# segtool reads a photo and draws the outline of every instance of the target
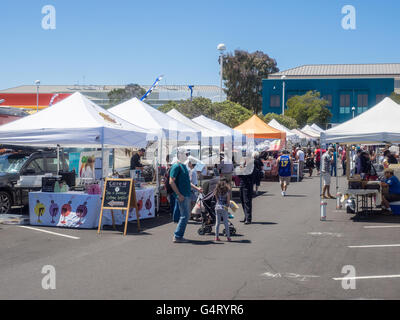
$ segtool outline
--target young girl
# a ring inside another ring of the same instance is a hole
[[[214,192],[216,199],[216,206],[215,208],[216,218],[215,241],[221,241],[219,237],[219,229],[222,217],[227,237],[227,241],[231,241],[228,220],[228,211],[227,207],[229,206],[230,202],[230,188],[226,179],[221,179],[218,183],[216,187]]]

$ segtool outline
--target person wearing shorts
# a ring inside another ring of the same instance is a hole
[[[282,196],[286,196],[287,188],[290,183],[291,175],[292,177],[293,168],[293,164],[289,155],[289,152],[286,150],[284,150],[281,156],[277,159],[278,165],[278,169],[279,179],[281,187],[282,193],[281,191]]]
[[[330,172],[331,167],[333,159],[332,160],[334,150],[331,146],[326,153],[321,157],[322,166],[321,170],[321,174],[323,183],[323,191],[322,198],[325,199],[337,199],[331,195],[330,192],[331,177]],[[327,192],[327,197],[326,195]]]

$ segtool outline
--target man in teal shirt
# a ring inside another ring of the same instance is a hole
[[[189,242],[183,238],[186,228],[188,220],[190,215],[191,205],[191,189],[193,188],[202,194],[202,189],[194,185],[190,182],[189,172],[184,162],[187,158],[186,151],[182,149],[178,149],[177,154],[178,161],[171,167],[170,174],[170,184],[172,188],[177,196],[177,198],[180,214],[180,218],[176,229],[174,235],[173,242],[180,243]]]

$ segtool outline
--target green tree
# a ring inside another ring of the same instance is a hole
[[[305,94],[301,96],[295,96],[288,100],[287,103],[288,109],[285,114],[286,115],[296,120],[299,126],[302,127],[307,124],[315,123],[320,126],[324,128],[332,116],[331,112],[326,108],[328,101],[320,97],[320,93],[315,91],[310,91]]]
[[[239,104],[231,101],[226,101],[213,103],[212,108],[214,114],[210,115],[211,118],[215,120],[225,124],[230,127],[233,128],[239,125],[250,118],[253,114],[252,112]]]
[[[267,124],[273,119],[274,119],[284,126],[288,128],[289,129],[294,129],[299,127],[297,121],[294,119],[286,115],[282,115],[274,113],[267,113],[263,118],[263,119]]]
[[[262,79],[267,78],[269,74],[274,73],[279,71],[276,61],[263,52],[259,51],[252,53],[241,50],[235,50],[234,54],[227,54],[223,56],[223,77],[228,100],[238,103],[256,114],[261,110],[262,102],[262,98],[261,94],[262,88]]]
[[[173,109],[175,109],[187,117],[191,119],[197,117],[201,115],[209,116],[213,114],[212,107],[212,101],[209,99],[201,97],[197,97],[192,100],[171,101],[157,109],[166,113]]]
[[[173,109],[175,109],[186,116],[191,119],[202,115],[225,124],[232,128],[249,119],[252,115],[251,111],[234,102],[228,101],[212,103],[210,99],[202,98],[194,98],[193,101],[188,100],[180,101],[171,101],[157,109],[166,113]]]
[[[398,94],[394,92],[393,92],[390,97],[390,98],[399,104],[400,104],[400,94]]]
[[[136,97],[139,99],[143,97],[143,96],[146,92],[146,90],[141,87],[137,84],[129,84],[123,89],[114,89],[108,93],[109,102],[109,106],[111,107],[121,103],[130,99]]]

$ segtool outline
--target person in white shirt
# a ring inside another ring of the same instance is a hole
[[[305,162],[305,154],[303,150],[298,147],[297,149],[296,158],[298,160],[299,164],[299,175],[302,179],[303,178],[303,174]]]

